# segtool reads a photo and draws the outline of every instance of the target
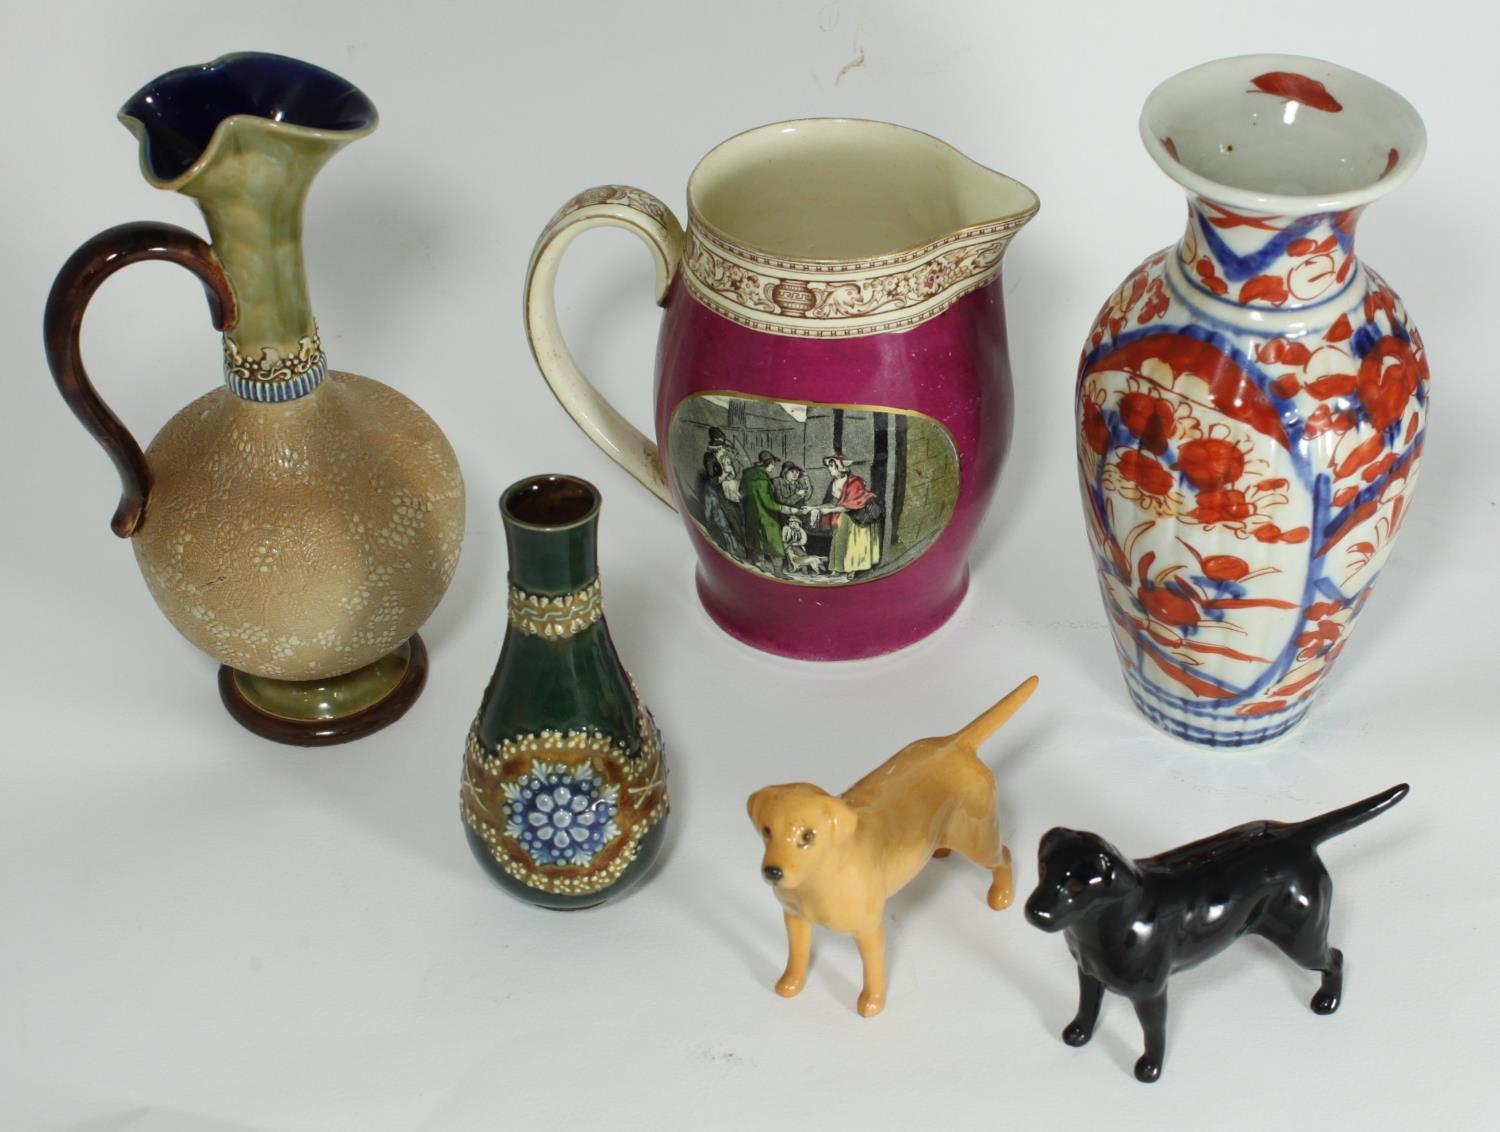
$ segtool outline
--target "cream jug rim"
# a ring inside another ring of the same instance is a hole
[[[977,162],[947,142],[925,131],[874,119],[839,117],[809,117],[775,122],[746,129],[718,143],[701,158],[689,176],[687,194],[689,230],[696,228],[715,236],[721,242],[789,266],[850,263],[877,264],[910,259],[939,246],[983,232],[1015,231],[1029,221],[1040,208],[1036,193],[1017,179]],[[945,163],[940,175],[970,198],[964,206],[950,201],[961,214],[958,223],[922,226],[920,237],[894,241],[887,247],[874,240],[869,249],[853,255],[813,255],[738,230],[714,216],[712,205],[705,209],[705,196],[712,194],[716,175],[729,180],[763,166],[765,160],[746,162],[758,141],[815,130],[845,139],[859,132],[888,138],[888,145],[900,145],[915,153],[926,149],[928,157]],[[992,207],[978,208],[987,198]]]

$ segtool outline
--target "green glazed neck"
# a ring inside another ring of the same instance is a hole
[[[303,207],[313,178],[335,152],[375,128],[375,110],[358,90],[327,71],[281,56],[241,53],[160,76],[130,100],[118,117],[139,140],[142,173],[151,185],[194,198],[206,219],[214,252],[235,294],[235,318],[224,334],[226,380],[235,393],[252,401],[286,401],[313,392],[327,369],[309,296],[302,246]]]
[[[597,552],[598,495],[591,485],[571,477],[543,477],[512,486],[502,497],[501,512],[507,539],[510,584],[529,594],[557,597],[585,589],[598,579]]]
[[[602,732],[636,752],[641,742],[636,699],[604,621],[596,554],[599,496],[588,482],[567,476],[544,476],[522,481],[503,492],[500,508],[507,536],[510,571],[509,621],[501,656],[481,709],[480,734],[487,743],[544,730]]]
[[[237,319],[225,335],[226,375],[237,393],[245,394],[236,382],[273,382],[326,365],[310,300],[302,245],[304,204],[313,179],[330,157],[351,140],[350,136],[286,125],[247,115],[238,115],[222,121],[205,153],[182,175],[165,183],[146,170],[148,182],[195,199],[210,231],[213,252],[226,273],[236,297]],[[124,117],[125,124],[139,133],[135,120]]]
[[[313,178],[347,139],[305,135],[315,131],[288,130],[263,119],[241,116],[227,120],[215,136],[215,145],[177,191],[196,200],[205,218],[214,251],[234,288],[239,313],[231,336],[237,349],[245,358],[294,358],[317,333],[304,265],[302,240],[304,205]]]

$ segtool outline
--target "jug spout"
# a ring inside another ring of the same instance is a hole
[[[948,235],[956,239],[977,229],[1001,228],[1012,235],[1033,218],[1039,209],[1039,201],[1036,193],[1024,184],[1005,174],[977,163],[954,149],[950,167],[958,226]]]

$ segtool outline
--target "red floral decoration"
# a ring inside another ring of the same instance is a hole
[[[1162,496],[1170,491],[1175,481],[1171,473],[1152,456],[1137,449],[1126,449],[1121,453],[1118,463],[1119,469],[1124,478],[1138,486],[1149,495]]]
[[[1401,418],[1423,375],[1421,365],[1409,345],[1394,336],[1385,336],[1362,361],[1356,381],[1358,395],[1368,417],[1377,430],[1383,430]]]
[[[1236,446],[1227,440],[1216,438],[1201,438],[1185,442],[1179,447],[1177,462],[1173,465],[1199,492],[1217,490],[1237,481],[1244,472],[1245,462],[1243,455]]]
[[[1104,455],[1110,446],[1110,431],[1101,409],[1091,400],[1085,399],[1083,405],[1083,418],[1082,427],[1084,438],[1090,449],[1097,455]]]
[[[1168,440],[1175,431],[1173,408],[1170,402],[1162,398],[1143,393],[1129,392],[1121,396],[1119,403],[1119,410],[1122,422],[1129,431],[1140,440],[1141,446],[1156,455],[1164,454],[1168,446]]]
[[[1191,517],[1206,526],[1218,523],[1241,522],[1249,518],[1254,512],[1243,491],[1233,489],[1204,491],[1197,496],[1197,505],[1190,513]]]

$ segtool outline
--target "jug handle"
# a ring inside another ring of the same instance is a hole
[[[187,229],[164,223],[132,222],[109,228],[82,244],[60,269],[46,302],[43,331],[47,360],[55,383],[72,412],[109,455],[123,482],[121,499],[110,526],[118,537],[130,538],[142,523],[153,479],[141,447],[96,391],[81,361],[80,332],[86,306],[103,282],[120,269],[140,260],[164,260],[180,264],[197,276],[205,288],[215,329],[232,329],[236,315],[235,299],[227,277],[207,243]]]
[[[679,267],[684,231],[668,207],[653,195],[628,186],[610,185],[584,190],[563,206],[548,224],[538,240],[530,262],[524,294],[524,311],[528,338],[537,364],[559,402],[585,433],[616,462],[669,506],[673,507],[658,446],[617,411],[588,381],[567,349],[557,317],[555,301],[555,281],[563,253],[578,234],[605,224],[626,228],[644,241],[651,252],[656,266],[655,301],[664,306],[670,283]]]

